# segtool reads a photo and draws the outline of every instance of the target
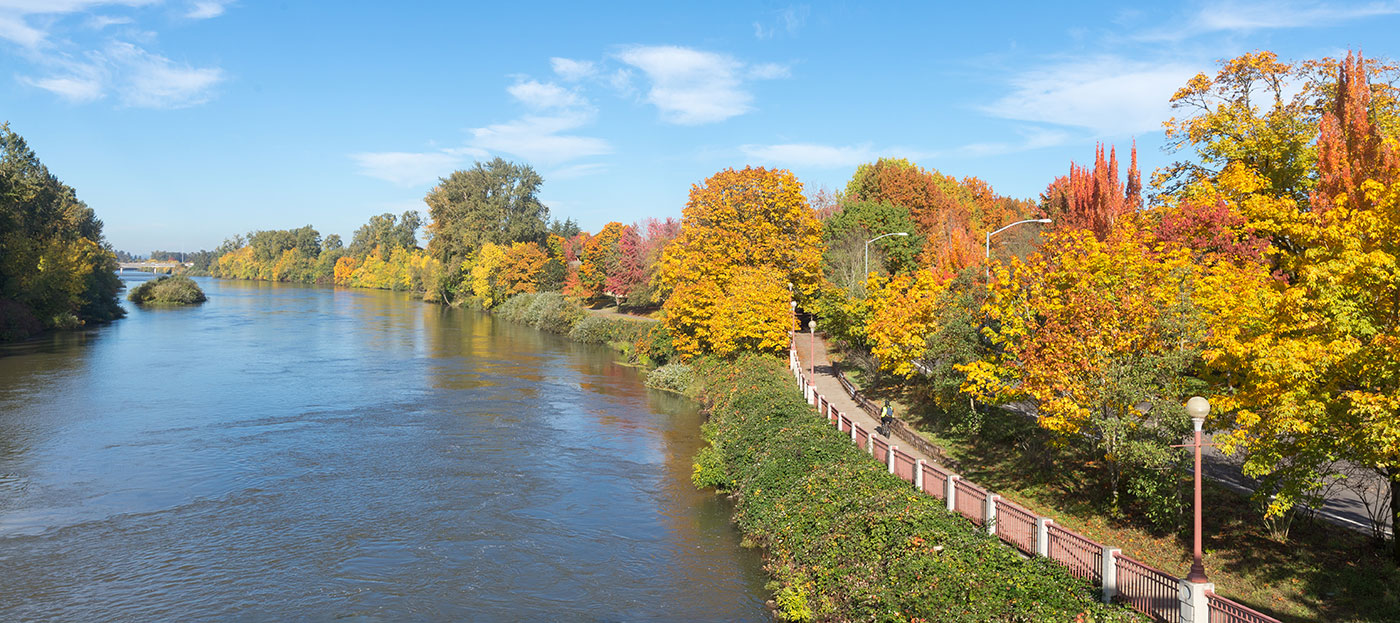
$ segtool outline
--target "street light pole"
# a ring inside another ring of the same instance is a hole
[[[810,377],[814,384],[815,376],[815,318],[809,320],[808,326],[810,334],[809,346],[810,368]]]
[[[1194,434],[1194,504],[1193,562],[1186,579],[1190,582],[1199,584],[1208,582],[1203,563],[1202,544],[1202,462],[1201,455],[1203,423],[1210,410],[1210,405],[1205,398],[1197,396],[1187,400],[1186,409],[1193,422]]]
[[[987,280],[990,281],[990,241],[993,236],[1014,226],[1026,223],[1035,223],[1048,224],[1053,221],[1047,218],[1045,219],[1031,219],[1019,221],[1005,226],[1001,228],[986,234],[985,251],[986,266],[985,271]]]
[[[862,275],[863,279],[868,276],[869,272],[868,267],[868,249],[870,243],[889,236],[908,236],[908,232],[891,232],[866,241],[864,248],[864,271]]]

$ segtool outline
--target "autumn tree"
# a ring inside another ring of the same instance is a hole
[[[411,249],[417,246],[416,232],[421,225],[421,218],[418,212],[410,210],[399,216],[389,213],[372,216],[368,222],[357,229],[348,248],[348,253],[357,257],[364,257],[377,247],[384,247],[386,253],[395,248],[406,248]]]
[[[608,222],[597,235],[588,240],[580,256],[579,279],[581,286],[589,298],[595,298],[604,295],[610,272],[616,269],[619,253],[619,243],[623,236],[625,226],[618,222]]]
[[[515,242],[507,249],[502,257],[497,279],[506,296],[519,293],[530,293],[538,291],[540,287],[540,281],[544,273],[546,264],[549,259],[537,244],[525,242]]]
[[[0,124],[0,341],[21,339],[46,328],[71,328],[91,322],[105,322],[125,315],[115,296],[122,286],[116,274],[116,257],[102,235],[103,225],[91,208],[77,198],[76,191],[55,177],[19,135],[6,124]]]
[[[1141,208],[1141,180],[1137,165],[1137,155],[1135,145],[1132,149],[1126,184],[1119,179],[1119,170],[1115,147],[1110,149],[1106,159],[1102,143],[1096,147],[1094,166],[1090,168],[1071,163],[1069,176],[1055,179],[1041,196],[1040,209],[1041,218],[1051,218],[1055,229],[1087,229],[1100,238],[1104,238],[1119,220]]]
[[[1283,278],[1245,292],[1250,297],[1230,310],[1233,327],[1217,335],[1206,359],[1225,376],[1218,401],[1224,433],[1216,438],[1226,451],[1245,452],[1245,474],[1263,478],[1270,498],[1269,515],[1285,513],[1316,487],[1326,465],[1339,459],[1372,470],[1390,483],[1392,520],[1400,526],[1400,366],[1400,312],[1395,303],[1400,297],[1400,175],[1393,154],[1396,138],[1377,128],[1375,111],[1368,111],[1368,89],[1361,59],[1349,59],[1338,67],[1336,98],[1320,123],[1318,183],[1311,210],[1299,210],[1290,197],[1279,197],[1270,218],[1252,223],[1264,231],[1291,244],[1271,247],[1271,259],[1286,270]],[[1393,552],[1400,562],[1400,545]]]
[[[691,356],[723,348],[728,335],[767,335],[773,330],[785,332],[790,328],[790,314],[784,312],[781,324],[761,329],[725,326],[720,332],[709,320],[718,301],[727,297],[748,296],[736,290],[736,273],[745,268],[773,274],[784,285],[793,284],[795,295],[804,299],[815,292],[820,282],[821,253],[820,226],[803,195],[801,183],[788,171],[749,167],[742,170],[727,169],[692,187],[683,215],[680,235],[664,249],[656,283],[662,291],[671,293],[665,304],[667,324],[678,352]],[[746,313],[725,316],[747,322],[777,323],[774,313]],[[744,345],[764,344],[763,350],[780,350],[765,339]]]
[[[1179,195],[1190,191],[1191,186],[1219,177],[1232,164],[1252,172],[1260,181],[1250,192],[1273,198],[1287,198],[1306,212],[1316,185],[1316,139],[1321,119],[1341,87],[1337,79],[1341,62],[1330,58],[1292,63],[1280,61],[1272,51],[1255,51],[1223,62],[1214,77],[1198,73],[1170,99],[1176,116],[1164,123],[1169,150],[1177,151],[1192,150],[1193,159],[1177,161],[1154,176],[1153,184],[1162,193]],[[1400,130],[1400,110],[1395,83],[1400,71],[1393,63],[1364,59],[1352,72],[1368,86],[1374,105],[1367,110],[1371,120],[1392,134]]]
[[[1204,388],[1195,371],[1209,336],[1232,330],[1224,310],[1240,300],[1226,295],[1239,284],[1265,284],[1268,280],[1261,264],[1223,261],[1199,264],[1190,249],[1158,240],[1135,216],[1116,224],[1101,241],[1089,229],[1070,229],[1057,233],[1029,260],[999,266],[983,311],[990,352],[983,358],[960,368],[968,376],[965,389],[980,400],[997,403],[1030,400],[1036,405],[1039,425],[1069,444],[1093,443],[1091,457],[1105,466],[1104,475],[1116,506],[1121,504],[1126,494],[1143,502],[1150,517],[1165,525],[1177,520],[1180,498],[1175,478],[1182,454],[1166,450],[1190,429],[1182,405],[1188,396]]]
[[[623,228],[617,247],[616,259],[605,280],[604,289],[615,298],[626,299],[644,283],[646,276],[643,263],[643,246],[641,238],[635,227],[628,226]]]

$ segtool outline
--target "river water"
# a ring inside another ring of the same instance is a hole
[[[196,308],[142,309],[128,303],[129,316],[111,325],[0,347],[0,621],[221,620],[766,621],[764,579],[757,555],[741,548],[725,501],[688,484],[701,416],[687,400],[643,388],[641,372],[618,364],[610,352],[469,311],[424,304],[402,293],[201,279],[210,301]]]

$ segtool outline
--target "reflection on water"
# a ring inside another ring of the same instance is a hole
[[[699,417],[692,403],[642,388],[639,372],[619,365],[608,352],[470,312],[429,305],[395,293],[200,279],[211,300],[198,308],[139,309],[112,325],[0,348],[0,620],[220,619],[727,620],[766,620],[759,560],[739,547],[723,501],[689,486],[690,460],[698,446]]]

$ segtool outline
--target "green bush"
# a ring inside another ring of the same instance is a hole
[[[592,314],[585,317],[575,325],[569,333],[570,338],[575,341],[588,344],[604,344],[612,342],[634,342],[650,328],[651,323],[647,321],[605,316],[596,314]]]
[[[186,305],[204,302],[207,298],[199,287],[190,277],[180,276],[161,278],[143,283],[129,293],[128,300],[138,304],[157,304]]]
[[[711,414],[703,431],[711,446],[697,457],[693,480],[731,492],[736,500],[736,518],[748,541],[765,549],[784,617],[793,619],[887,621],[931,620],[960,622],[1005,621],[1105,621],[1140,620],[1132,612],[1098,603],[1099,591],[1046,558],[1025,559],[960,516],[948,512],[941,501],[917,492],[849,442],[849,437],[828,426],[797,393],[782,361],[767,355],[747,355],[735,360],[701,359],[694,365],[695,389]]]
[[[515,295],[498,306],[493,312],[508,320],[519,322],[544,331],[560,334],[567,334],[588,314],[583,308],[556,292],[528,293]]]
[[[665,321],[659,321],[652,324],[636,341],[633,348],[633,357],[640,363],[651,365],[664,365],[676,356],[671,336]]]
[[[653,388],[683,393],[690,387],[693,377],[692,369],[689,365],[678,363],[672,363],[654,369],[649,372],[645,381],[645,385]]]

